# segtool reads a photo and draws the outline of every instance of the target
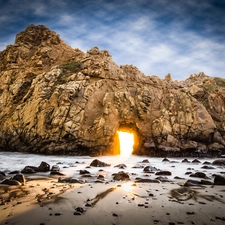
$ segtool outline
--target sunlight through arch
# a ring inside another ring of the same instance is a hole
[[[132,154],[133,150],[134,142],[134,134],[132,133],[120,131],[118,131],[119,138],[120,144],[120,156],[127,157],[128,157]]]

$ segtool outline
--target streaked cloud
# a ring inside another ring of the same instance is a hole
[[[3,50],[7,44],[12,44],[12,38],[18,32],[25,29],[26,26],[31,23],[38,24],[44,24],[58,33],[64,41],[73,47],[86,51],[94,46],[98,46],[101,49],[106,49],[110,52],[117,64],[132,64],[136,66],[147,75],[156,75],[162,78],[168,73],[171,73],[174,80],[186,79],[191,74],[203,71],[210,76],[216,76],[225,77],[225,41],[224,37],[225,33],[225,19],[224,15],[225,11],[225,4],[217,0],[193,1],[175,1],[159,0],[155,1],[147,0],[141,0],[137,1],[133,0],[124,1],[94,0],[77,1],[67,0],[52,0],[47,2],[43,0],[32,1],[24,0],[18,1],[14,0],[10,0],[5,3],[0,11],[0,27],[2,34],[0,37],[0,50]]]

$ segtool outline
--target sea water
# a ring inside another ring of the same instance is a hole
[[[80,171],[85,169],[89,171],[92,175],[97,177],[100,174],[104,175],[107,181],[108,180],[112,179],[112,174],[121,171],[127,172],[130,176],[131,180],[133,180],[138,177],[154,179],[157,177],[154,173],[152,174],[147,174],[142,171],[145,166],[151,166],[163,171],[169,171],[173,174],[167,178],[173,181],[175,176],[186,179],[190,179],[186,172],[190,172],[194,173],[198,171],[200,172],[204,172],[209,178],[213,179],[213,174],[220,173],[224,171],[224,167],[211,165],[214,169],[203,169],[202,166],[205,161],[212,163],[216,159],[212,158],[202,158],[198,159],[201,163],[191,163],[196,158],[188,158],[189,163],[184,163],[181,161],[185,158],[168,158],[170,162],[163,162],[163,158],[157,157],[140,156],[132,155],[124,157],[118,155],[116,156],[101,156],[97,157],[83,156],[63,156],[31,154],[15,152],[0,152],[0,170],[6,173],[17,170],[20,171],[26,166],[34,166],[38,167],[43,160],[52,166],[57,164],[60,168],[60,171],[68,177],[81,178]],[[90,163],[95,159],[97,159],[106,163],[111,164],[111,166],[107,167],[90,167]],[[123,170],[118,167],[114,167],[120,164],[125,164],[126,166]],[[40,175],[45,176],[49,176],[49,173],[39,173]],[[144,163],[143,160],[148,160],[148,163]]]

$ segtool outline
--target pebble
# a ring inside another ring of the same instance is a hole
[[[192,212],[186,212],[187,215],[194,215],[196,213]]]

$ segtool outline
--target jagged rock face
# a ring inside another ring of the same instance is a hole
[[[172,81],[169,74],[162,80],[155,76],[146,76],[133,66],[119,66],[114,63],[108,51],[101,51],[96,47],[84,53],[77,49],[73,49],[64,43],[57,34],[42,26],[29,25],[27,29],[16,36],[15,45],[7,46],[6,50],[0,52],[0,80],[1,84],[0,95],[0,146],[2,150],[12,150],[50,154],[66,154],[83,155],[114,154],[119,152],[117,130],[126,130],[134,133],[135,137],[134,153],[139,154],[160,155],[174,152],[178,155],[197,150],[205,152],[212,150],[224,149],[225,144],[224,137],[224,127],[225,89],[224,80],[219,78],[210,78],[202,73],[194,75],[182,82]]]

